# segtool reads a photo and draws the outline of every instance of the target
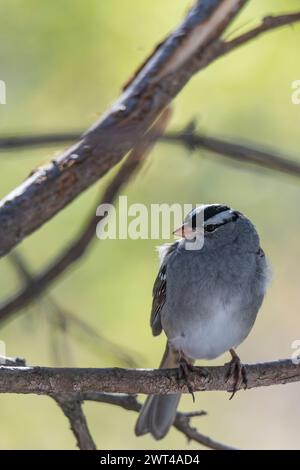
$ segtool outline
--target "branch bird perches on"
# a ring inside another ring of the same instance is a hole
[[[111,393],[141,394],[167,394],[176,392],[189,393],[185,379],[178,380],[178,369],[160,369],[156,370],[112,368],[102,369],[74,368],[24,367],[0,367],[0,393],[31,393],[40,394],[86,392],[94,392],[99,391]],[[245,365],[247,376],[247,389],[290,383],[300,381],[300,361],[298,365],[289,359],[258,364]],[[196,367],[189,375],[189,383],[194,391],[223,391],[232,392],[235,384],[234,377],[226,381],[227,366]],[[242,389],[244,384],[239,384],[237,389]]]
[[[120,406],[128,410],[139,411],[140,405],[134,396],[138,393],[150,394],[161,393],[173,393],[177,391],[184,393],[190,393],[190,386],[196,391],[226,391],[231,392],[235,386],[234,378],[227,380],[227,366],[196,368],[189,374],[189,388],[183,378],[179,379],[177,369],[139,370],[114,368],[106,369],[70,368],[26,367],[20,359],[14,361],[11,357],[5,365],[0,366],[0,393],[14,393],[46,395],[54,399],[60,407],[68,419],[80,449],[95,449],[95,444],[90,434],[85,417],[82,410],[82,402],[86,400],[96,401]],[[288,383],[300,381],[300,364],[287,359],[279,361],[266,363],[245,365],[249,388],[261,387]],[[233,448],[209,438],[190,426],[190,418],[194,416],[201,416],[204,412],[184,413],[177,412],[174,427],[191,439],[207,447],[218,450],[228,450]]]

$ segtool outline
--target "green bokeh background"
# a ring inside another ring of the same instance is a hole
[[[30,133],[87,128],[118,96],[120,88],[157,42],[181,20],[191,2],[183,0],[44,0],[2,0],[0,7],[0,78],[7,84],[7,104],[0,106],[0,134],[24,132]],[[146,166],[130,186],[123,191],[131,202],[151,203],[174,202],[187,203],[224,202],[246,213],[256,225],[273,267],[274,278],[252,334],[238,350],[244,363],[291,357],[291,342],[300,338],[299,298],[300,222],[300,184],[295,178],[246,167],[236,166],[221,158],[202,152],[190,155],[183,148],[160,144],[153,151]],[[298,159],[299,144],[300,108],[291,103],[291,82],[300,78],[299,46],[300,26],[292,26],[267,35],[220,60],[196,76],[176,99],[170,129],[181,129],[192,119],[196,118],[201,131],[270,146]],[[126,349],[136,352],[136,359],[140,367],[153,367],[158,364],[164,345],[164,338],[152,338],[148,323],[152,286],[157,270],[154,240],[97,241],[86,257],[53,286],[50,293],[62,306],[87,322],[103,335]],[[234,446],[245,448],[300,448],[299,421],[300,417],[299,384],[240,392],[232,402],[225,393],[198,393],[195,406],[190,397],[185,397],[180,405],[183,410],[205,409],[209,415],[194,421],[200,431]],[[7,355],[26,357],[28,364],[102,367],[122,364],[100,342],[97,346],[81,334],[64,336],[52,326],[44,303],[26,309],[1,327],[0,339],[6,343]],[[75,448],[74,439],[64,416],[51,399],[34,396],[1,395],[0,400],[0,449],[32,448],[41,449]],[[99,448],[198,448],[173,429],[162,442],[156,442],[149,437],[135,438],[133,431],[136,414],[106,405],[89,403],[84,406],[91,430]],[[108,176],[18,247],[35,272],[80,230],[99,191],[112,175]],[[0,154],[0,192],[2,197],[25,179],[32,169],[48,161],[64,147]],[[230,29],[234,31],[252,27],[263,15],[298,9],[298,0],[252,0]],[[0,264],[0,298],[14,291],[19,282],[9,262],[3,258]],[[229,359],[225,355],[214,362],[221,364]]]

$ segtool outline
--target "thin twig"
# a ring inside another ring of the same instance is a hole
[[[198,54],[195,54],[193,66],[194,74],[205,68],[218,59],[235,50],[239,47],[244,45],[268,32],[275,30],[281,27],[291,25],[300,21],[300,12],[293,12],[293,13],[275,16],[268,16],[262,19],[261,23],[256,27],[228,41],[217,39],[210,44],[204,51],[200,49]]]
[[[0,137],[0,152],[15,151],[20,151],[25,150],[29,148],[49,146],[53,145],[71,143],[76,141],[82,136],[83,132],[75,132],[51,133],[36,135],[9,135]]]
[[[204,435],[191,426],[191,418],[196,417],[205,416],[207,412],[201,411],[196,411],[194,412],[186,412],[188,413],[177,412],[173,426],[186,437],[189,441],[192,440],[199,443],[204,446],[216,450],[236,450],[232,447],[214,440]],[[138,401],[136,396],[123,394],[113,394],[94,392],[96,393],[83,393],[81,396],[84,401],[95,401],[112,405],[118,406],[126,410],[139,412],[141,408],[141,405]]]
[[[124,409],[131,411],[140,411],[142,405],[138,401],[136,395],[131,395],[118,393],[116,394],[101,392],[87,392],[79,394],[83,401],[91,401],[118,406]]]
[[[295,160],[285,158],[274,151],[266,150],[251,146],[214,137],[207,135],[197,133],[189,127],[186,131],[179,133],[169,133],[162,137],[162,140],[168,143],[181,144],[190,150],[201,149],[209,151],[222,157],[226,157],[232,160],[244,164],[249,164],[259,166],[263,168],[275,171],[297,177],[300,177],[300,164]]]
[[[222,443],[210,438],[210,437],[206,436],[199,432],[196,428],[191,426],[190,421],[190,417],[183,413],[177,413],[174,423],[174,427],[185,435],[189,441],[192,440],[199,443],[204,446],[214,450],[237,450],[232,447]]]
[[[96,450],[96,446],[90,433],[86,419],[82,409],[82,401],[77,394],[53,394],[52,397],[56,402],[63,412],[68,419],[70,424],[70,427],[76,439],[77,446],[81,450]]]
[[[300,21],[300,12],[293,13],[274,16],[270,15],[263,18],[260,25],[236,37],[229,41],[222,42],[219,55],[224,55],[243,45],[267,32],[280,28],[284,26],[291,25],[295,23]]]
[[[183,145],[190,151],[203,149],[218,155],[222,157],[226,157],[242,164],[250,164],[255,165],[281,173],[285,173],[293,176],[300,177],[300,164],[294,159],[284,157],[282,154],[271,149],[261,148],[257,145],[252,145],[239,142],[238,139],[231,141],[213,136],[206,132],[202,133],[196,132],[194,123],[187,126],[182,132],[169,132],[161,136],[159,140],[169,143]],[[57,142],[63,141],[64,136],[68,137],[69,133],[54,134],[44,135],[43,145],[47,145],[49,142],[54,143],[57,136]],[[17,140],[25,142],[29,141],[34,142],[36,137],[37,142],[41,141],[40,136],[24,137],[18,136]],[[1,137],[0,139],[0,151],[1,149]]]

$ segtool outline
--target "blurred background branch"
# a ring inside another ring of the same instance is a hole
[[[79,330],[80,338],[86,338],[86,344],[90,347],[94,345],[102,352],[109,353],[123,365],[129,367],[137,367],[137,362],[134,356],[138,356],[136,352],[131,352],[127,349],[123,349],[117,344],[110,340],[85,321],[62,307],[55,298],[44,290],[41,294],[33,297],[32,301],[39,304],[42,310],[47,313],[47,320],[52,327],[51,338],[53,345],[52,351],[56,363],[65,363],[67,358],[65,352],[60,358],[59,348],[55,341],[55,335],[57,327],[64,335],[63,342],[64,350],[67,351],[67,335],[75,333]],[[24,259],[19,252],[15,250],[9,256],[11,261],[21,276],[21,281],[25,282],[25,286],[29,286],[34,282],[34,278],[30,272]]]
[[[35,300],[75,262],[84,254],[90,245],[96,238],[96,227],[104,217],[96,216],[96,210],[99,205],[113,203],[121,188],[130,181],[143,163],[155,144],[156,140],[163,134],[171,115],[171,110],[166,108],[157,121],[143,139],[130,153],[120,168],[107,187],[97,204],[92,211],[83,229],[73,242],[66,247],[51,263],[38,274],[33,277],[28,278],[25,286],[18,292],[9,299],[0,304],[0,322],[5,320],[11,315]]]
[[[241,164],[243,169],[247,169],[247,164],[254,165],[281,173],[285,173],[296,177],[300,177],[300,164],[295,160],[286,158],[277,152],[260,148],[256,146],[247,145],[236,141],[231,142],[205,133],[196,133],[194,123],[190,123],[183,132],[174,132],[165,134],[161,139],[168,143],[178,144],[182,145],[191,151],[198,150],[205,150],[216,155],[230,159]]]
[[[228,158],[243,165],[246,164],[256,165],[263,168],[297,177],[300,177],[300,165],[296,159],[288,158],[281,153],[274,150],[261,148],[257,145],[246,144],[241,142],[237,139],[233,141],[226,140],[219,137],[213,136],[208,132],[198,132],[196,129],[196,122],[194,120],[181,131],[174,132],[167,132],[163,135],[155,138],[167,143],[182,145],[189,151],[204,150],[219,156]],[[61,132],[51,134],[9,137],[4,137],[0,138],[0,150],[23,150],[32,146],[42,146],[55,145],[75,141],[80,137],[81,133]],[[247,169],[247,166],[243,168]]]

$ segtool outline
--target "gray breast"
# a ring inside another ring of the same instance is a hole
[[[205,243],[201,250],[193,252],[184,249],[184,242],[178,245],[178,249],[171,255],[167,268],[167,291],[166,302],[161,314],[162,325],[167,335],[171,345],[193,359],[212,359],[241,343],[249,333],[253,325],[264,296],[266,284],[267,266],[264,256],[259,256],[259,241],[256,235],[248,240],[246,235],[241,231],[242,237],[233,238],[227,243]]]

